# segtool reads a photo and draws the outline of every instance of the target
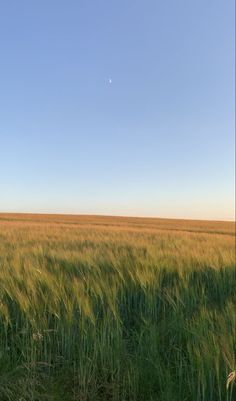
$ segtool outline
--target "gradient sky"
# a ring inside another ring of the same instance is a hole
[[[234,219],[234,164],[235,160],[234,113],[234,36],[234,0],[66,0],[6,0],[0,2],[0,211],[55,212],[153,216],[214,219]]]

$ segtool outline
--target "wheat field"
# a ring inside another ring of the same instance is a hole
[[[235,226],[233,222],[216,222],[118,217],[0,214],[0,401],[236,401],[236,386],[233,379],[226,388],[227,376],[236,370],[236,277],[235,254]]]

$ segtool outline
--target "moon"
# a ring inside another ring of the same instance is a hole
[[[112,79],[110,77],[109,79],[109,84],[113,83],[112,82]]]

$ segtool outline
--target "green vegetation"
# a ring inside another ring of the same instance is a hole
[[[234,376],[226,389],[227,376],[236,369],[236,292],[235,235],[233,223],[196,222],[171,220],[60,216],[0,215],[0,401],[232,401],[236,399]]]

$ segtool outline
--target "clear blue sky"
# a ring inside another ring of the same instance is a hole
[[[0,3],[0,211],[57,212],[221,219],[234,219],[234,49],[234,0],[228,0],[66,0],[7,0]]]

